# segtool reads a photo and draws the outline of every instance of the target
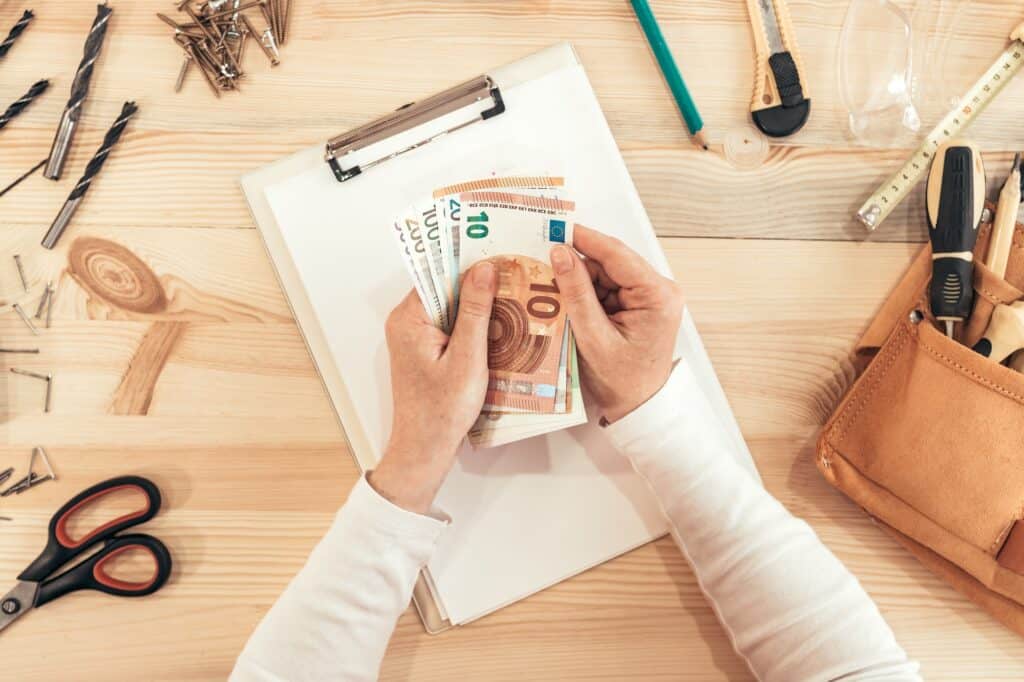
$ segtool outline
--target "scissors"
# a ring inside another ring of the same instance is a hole
[[[47,545],[41,553],[19,576],[17,585],[0,600],[0,631],[27,612],[77,590],[89,589],[116,596],[139,597],[154,593],[164,585],[171,573],[172,561],[166,546],[159,540],[146,534],[117,534],[124,530],[146,522],[156,515],[162,503],[158,488],[149,480],[136,476],[124,476],[111,479],[88,488],[71,499],[55,513],[49,524]],[[142,491],[146,501],[144,507],[104,523],[77,540],[72,539],[67,528],[70,517],[76,512],[117,491],[134,490]],[[155,563],[155,569],[151,577],[141,583],[118,579],[106,572],[105,567],[114,557],[132,550],[143,550],[151,555]],[[102,544],[101,549],[58,575],[58,570],[68,562]]]

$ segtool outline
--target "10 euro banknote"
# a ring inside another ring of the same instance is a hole
[[[549,251],[556,244],[571,245],[575,205],[564,197],[564,180],[556,176],[492,176],[437,188],[428,198],[413,203],[394,222],[394,231],[405,266],[428,315],[436,327],[450,333],[457,317],[461,279],[474,264],[489,259],[498,271],[498,286],[488,337],[489,383],[484,410],[468,437],[476,446],[494,446],[572,426],[587,421],[579,386],[575,343],[549,260]]]

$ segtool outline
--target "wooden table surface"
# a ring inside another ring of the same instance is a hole
[[[39,356],[0,357],[0,363],[55,373],[52,414],[42,414],[41,384],[0,371],[0,466],[24,466],[32,445],[48,447],[60,479],[1,502],[0,580],[9,584],[41,547],[48,517],[66,498],[99,479],[132,472],[151,476],[164,490],[167,509],[148,528],[171,546],[177,568],[166,590],[140,601],[77,594],[29,615],[0,636],[3,678],[15,680],[223,680],[250,632],[329,524],[358,474],[236,183],[240,175],[410,101],[566,38],[574,42],[692,309],[768,489],[810,524],[863,583],[929,680],[1013,680],[1024,678],[1024,644],[919,565],[819,476],[811,460],[816,433],[853,377],[848,355],[857,337],[924,239],[921,195],[914,195],[870,240],[850,219],[856,207],[907,152],[859,148],[848,138],[836,83],[836,48],[846,2],[790,0],[815,108],[806,130],[776,147],[757,169],[737,171],[721,155],[727,136],[744,134],[752,85],[752,44],[745,4],[737,0],[656,0],[652,3],[706,119],[713,150],[693,150],[630,10],[623,0],[294,1],[291,38],[274,70],[254,47],[248,51],[242,92],[215,99],[194,72],[179,95],[171,90],[182,57],[155,11],[173,11],[172,2],[114,2],[114,14],[66,175],[59,184],[34,177],[0,201],[0,293],[8,303],[19,288],[10,255],[21,253],[34,287],[25,300],[32,309],[47,278],[59,284],[52,327],[34,339],[8,307],[0,319],[0,346],[40,346]],[[384,680],[517,679],[749,679],[748,673],[704,600],[686,563],[669,540],[660,540],[471,625],[436,637],[426,636],[412,609],[402,617],[383,665]],[[33,0],[37,19],[0,65],[0,106],[12,101],[38,78],[53,78],[52,91],[0,133],[0,185],[46,156],[95,8],[82,0]],[[988,66],[1023,13],[1016,1],[974,0],[961,18],[942,67],[952,89],[962,89]],[[56,252],[44,253],[36,244],[119,110],[129,98],[141,108]],[[992,185],[1001,181],[1013,149],[1024,149],[1024,83],[1017,79],[971,132],[985,151]],[[23,3],[0,0],[0,29],[14,24]]]

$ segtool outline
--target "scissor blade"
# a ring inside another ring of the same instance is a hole
[[[0,631],[26,612],[30,611],[34,606],[36,595],[40,584],[33,581],[19,581],[17,585],[0,600]]]

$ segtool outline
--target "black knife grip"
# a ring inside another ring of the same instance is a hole
[[[795,61],[790,52],[773,53],[769,58],[769,65],[773,73],[781,100],[784,107],[792,107],[800,105],[804,100],[803,90],[800,80],[800,75]]]

